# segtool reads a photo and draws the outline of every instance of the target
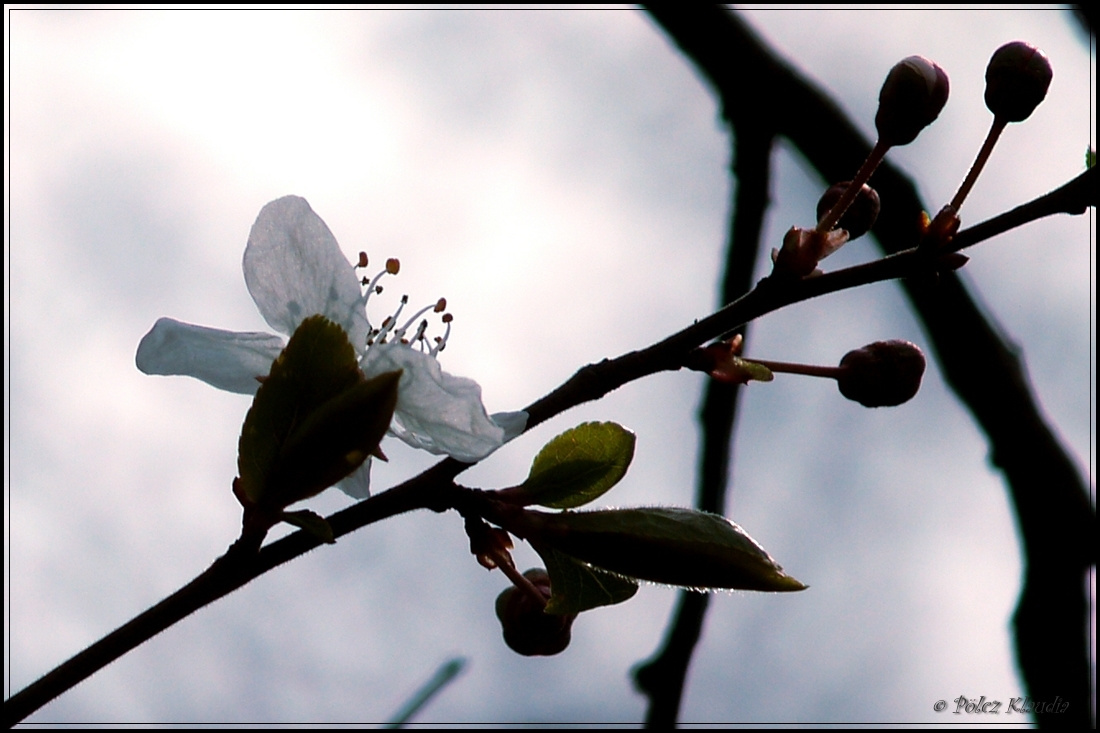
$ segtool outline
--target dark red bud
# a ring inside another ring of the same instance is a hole
[[[505,642],[517,653],[527,656],[552,656],[564,651],[571,641],[571,626],[577,614],[552,614],[544,612],[545,603],[540,603],[527,592],[513,586],[503,591],[496,600],[496,613],[501,622]],[[523,574],[548,600],[551,594],[549,576],[543,568],[533,568]]]
[[[840,363],[841,374],[838,378],[839,389],[845,397],[868,407],[896,406],[908,401],[918,392],[925,367],[925,359],[920,349],[910,342],[898,340],[873,343],[844,355]]]
[[[985,103],[996,118],[1009,122],[1019,122],[1027,118],[1044,99],[1053,77],[1052,67],[1046,55],[1036,47],[1020,40],[1003,45],[992,56],[986,71]]]
[[[837,227],[847,230],[849,234],[849,241],[861,236],[870,230],[876,220],[881,208],[880,199],[876,191],[867,184],[863,184],[855,199],[838,222]],[[851,180],[832,185],[823,195],[817,204],[817,220],[821,220],[841,198],[851,183]]]
[[[949,80],[943,69],[933,62],[921,56],[911,56],[897,63],[890,71],[880,92],[879,105],[875,120],[876,127],[881,142],[891,145],[905,145],[914,140],[922,129],[935,120],[946,103],[949,92]]]

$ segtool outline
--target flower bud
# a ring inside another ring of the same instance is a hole
[[[798,227],[793,227],[785,234],[782,248],[772,252],[773,270],[778,276],[801,278],[814,274],[820,261],[836,251],[848,241],[849,235],[845,229],[833,229],[826,233],[815,229],[806,229]]]
[[[1046,55],[1036,47],[1021,40],[1002,45],[992,56],[986,71],[985,103],[996,118],[1009,122],[1019,122],[1027,118],[1044,99],[1053,77],[1052,67]]]
[[[840,362],[839,389],[845,397],[868,407],[896,406],[908,401],[918,392],[925,365],[925,359],[920,349],[910,342],[899,340],[876,342],[846,354]]]
[[[948,77],[940,66],[921,56],[911,56],[897,63],[890,71],[880,92],[879,105],[875,120],[876,127],[881,142],[891,145],[904,145],[913,141],[922,129],[935,120],[946,103],[949,91]]]
[[[760,364],[740,358],[739,353],[743,337],[739,333],[729,341],[724,341],[693,349],[685,358],[684,367],[697,371],[705,372],[718,381],[733,384],[746,384],[750,381],[772,381],[774,376],[768,368]]]
[[[571,626],[577,614],[551,614],[544,611],[545,603],[540,604],[527,592],[512,585],[498,596],[496,603],[496,613],[502,624],[504,639],[511,649],[524,656],[547,656],[559,654],[569,645],[571,638]],[[523,574],[547,600],[551,595],[549,575],[543,568],[533,568]]]
[[[881,208],[880,199],[876,191],[867,184],[863,184],[855,199],[850,205],[837,224],[837,227],[847,230],[849,234],[849,241],[861,236],[870,230],[876,220]],[[852,182],[846,181],[832,185],[823,195],[817,204],[817,220],[821,220],[841,198]]]

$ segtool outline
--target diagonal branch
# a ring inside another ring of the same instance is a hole
[[[1090,540],[1095,528],[1095,511],[1089,500],[1089,489],[1035,403],[1017,348],[988,323],[958,277],[947,273],[934,289],[916,279],[902,284],[929,337],[948,383],[982,426],[989,439],[994,462],[1004,471],[1024,545],[1026,576],[1015,618],[1017,655],[1031,697],[1052,702],[1057,695],[1070,704],[1062,715],[1036,713],[1038,724],[1091,726],[1091,688],[1088,658],[1086,576],[1096,557]],[[716,89],[728,119],[750,117],[766,121],[795,144],[827,181],[844,180],[872,147],[834,102],[765,46],[740,18],[723,7],[697,5],[674,12],[663,7],[649,7],[650,13]],[[913,223],[924,209],[913,183],[894,167],[885,163],[873,180],[884,204],[874,232],[884,252],[893,253],[915,246],[918,235]],[[1095,203],[1095,173],[1086,181],[1088,200]],[[752,68],[752,75],[737,71]]]
[[[901,277],[930,277],[937,263],[913,248],[872,262],[801,280],[764,278],[753,290],[711,315],[646,348],[582,367],[562,385],[524,409],[529,415],[527,430],[573,407],[597,399],[630,382],[663,371],[678,371],[693,348],[780,308],[829,293]],[[317,547],[321,541],[303,529],[266,546],[253,555],[243,537],[206,571],[186,586],[4,701],[4,721],[8,728],[129,651],[204,606],[232,592],[262,574]],[[453,484],[453,478],[472,465],[448,458],[405,482],[326,518],[337,538],[375,522],[418,508],[442,512],[457,507],[462,495]]]

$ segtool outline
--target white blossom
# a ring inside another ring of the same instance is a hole
[[[523,431],[528,417],[525,412],[486,414],[477,382],[443,372],[435,356],[439,348],[423,349],[423,328],[418,329],[412,344],[403,342],[404,329],[394,329],[392,316],[380,329],[372,329],[365,307],[375,280],[364,296],[355,268],[347,261],[330,230],[301,197],[287,196],[265,205],[253,226],[243,258],[245,282],[267,324],[289,337],[306,317],[320,313],[343,327],[360,356],[360,366],[367,378],[389,371],[402,370],[397,406],[389,432],[414,447],[467,462],[480,460]],[[254,395],[286,341],[282,337],[267,333],[223,331],[161,317],[139,344],[135,364],[146,374],[192,376],[225,391]],[[369,496],[369,458],[362,467],[339,484],[341,489],[357,499]]]

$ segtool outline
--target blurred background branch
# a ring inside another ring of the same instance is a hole
[[[340,10],[232,14],[7,8],[11,25],[10,420],[5,684],[17,690],[203,571],[241,528],[231,484],[246,401],[190,380],[148,378],[134,368],[134,347],[153,321],[166,313],[243,330],[269,330],[241,282],[241,250],[259,206],[289,192],[307,197],[351,256],[402,257],[401,278],[376,303],[446,294],[461,322],[440,364],[449,372],[477,378],[491,409],[515,409],[568,377],[579,366],[650,342],[713,310],[731,218],[747,221],[748,204],[732,213],[731,165],[747,180],[752,149],[735,152],[712,90],[647,15],[631,10],[393,13]],[[707,606],[704,639],[679,662],[692,681],[671,708],[682,721],[942,723],[932,703],[940,698],[1023,695],[1009,622],[1024,569],[1003,474],[982,460],[986,437],[933,368],[917,400],[896,411],[869,411],[842,400],[827,382],[783,377],[738,395],[735,445],[715,431],[705,448],[693,423],[704,376],[669,372],[618,390],[537,427],[470,472],[473,486],[510,486],[527,474],[538,447],[577,421],[617,420],[638,434],[640,451],[615,504],[690,505],[699,463],[737,474],[736,498],[726,510],[813,590],[793,598],[762,593],[691,599]],[[585,615],[567,654],[535,662],[507,648],[492,602],[505,580],[471,560],[461,521],[429,511],[412,512],[308,554],[300,535],[273,538],[265,563],[305,555],[158,636],[27,719],[33,724],[246,724],[258,721],[377,722],[449,655],[477,661],[415,721],[637,723],[648,705],[623,672],[656,647],[679,593],[645,586],[629,604]],[[1057,75],[1037,118],[1006,133],[965,214],[969,226],[1073,178],[1095,133],[1087,39],[1065,9],[869,9],[737,10],[792,63],[805,70],[870,134],[879,74],[905,53],[924,52],[951,72],[953,101],[927,135],[895,156],[931,204],[945,200],[989,123],[981,96],[982,52],[1016,37],[1035,42],[1051,55]],[[1081,466],[1095,454],[1092,352],[1090,212],[1086,217],[1054,216],[981,245],[966,273],[1027,348],[1033,388]],[[875,286],[784,309],[751,326],[749,349],[760,356],[830,363],[845,347],[884,337],[928,343],[899,288]],[[809,214],[822,184],[784,132],[771,147],[766,247]],[[744,79],[765,101],[726,109],[727,118],[772,131],[804,122],[770,119],[781,88],[764,79]],[[374,469],[375,489],[398,486],[433,463],[398,444]],[[308,507],[350,529],[367,509],[326,491]],[[850,266],[874,257],[869,239],[838,252],[816,289]],[[516,562],[538,564],[534,551],[520,546]],[[698,478],[720,490],[730,479]]]
[[[741,125],[730,119],[735,131],[732,170],[737,182],[731,202],[729,240],[720,304],[729,303],[751,290],[753,272],[759,249],[764,216],[770,196],[771,164],[774,133],[744,120]],[[679,595],[673,618],[662,647],[654,656],[635,670],[635,677],[638,688],[651,699],[645,720],[649,727],[670,727],[676,722],[684,684],[694,648],[700,637],[709,598],[708,594],[682,591]],[[700,510],[727,515],[727,491],[732,470],[732,440],[741,385],[708,380],[699,417],[703,429],[695,504]],[[747,338],[748,324],[737,331]]]
[[[1023,363],[1021,349],[985,316],[959,277],[948,273],[934,283],[905,281],[902,286],[921,322],[947,382],[981,426],[989,441],[991,460],[1004,472],[1024,552],[1025,579],[1014,619],[1017,659],[1030,696],[1037,701],[1068,701],[1064,714],[1036,713],[1039,726],[1092,726],[1087,571],[1096,562],[1092,541],[1096,521],[1088,486],[1036,404]],[[826,184],[848,179],[872,147],[834,101],[770,50],[735,13],[719,5],[697,5],[674,12],[658,5],[646,9],[716,91],[725,117],[737,138],[746,126],[789,138],[820,174]],[[920,212],[930,209],[919,200],[914,183],[887,161],[871,179],[884,204],[873,232],[884,253],[890,254],[916,245]],[[682,600],[667,637],[670,641],[660,658],[677,657],[681,671],[690,663],[690,649],[678,653],[669,647],[696,643],[706,603],[699,602],[695,613],[685,613]],[[650,722],[672,723],[682,691],[667,683],[684,680],[683,670],[660,685],[640,684],[650,697]],[[729,441],[729,427],[704,421],[704,455],[709,455],[712,441]],[[728,268],[741,258],[731,237]],[[708,483],[706,467],[699,482]]]

